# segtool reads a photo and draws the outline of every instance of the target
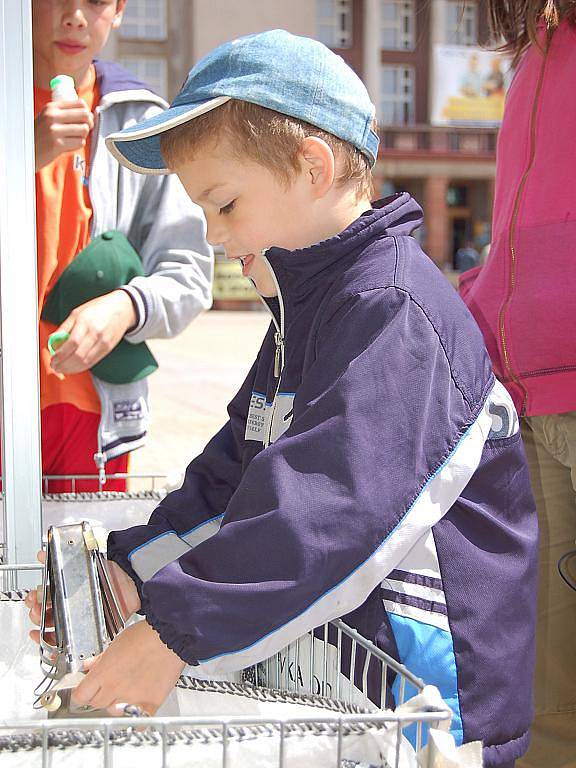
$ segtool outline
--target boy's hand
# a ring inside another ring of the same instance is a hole
[[[121,611],[124,621],[126,621],[135,613],[140,609],[141,602],[138,591],[134,582],[118,564],[113,561],[107,561],[108,572],[119,603],[119,607]]]
[[[171,692],[186,664],[163,643],[155,630],[145,621],[140,621],[124,629],[112,642],[105,652],[85,662],[84,669],[89,672],[71,695],[75,704],[107,709],[113,714],[119,714],[125,704],[137,705],[149,715],[153,715]]]
[[[140,599],[136,586],[131,578],[113,561],[108,561],[108,570],[112,584],[118,599],[120,610],[125,621],[133,615],[140,607]],[[33,624],[39,626],[41,622],[42,607],[36,590],[31,590],[25,598],[25,603],[29,611],[29,617]],[[46,627],[49,628],[53,626],[51,605],[47,605]],[[29,633],[32,640],[39,644],[40,631],[35,629]],[[37,558],[41,563],[45,562],[46,554],[43,550],[37,554]],[[53,632],[49,632],[47,638],[50,643],[55,644],[55,638]]]
[[[41,622],[42,607],[41,602],[38,596],[37,590],[31,590],[27,595],[24,602],[29,610],[29,618],[33,624],[40,626]],[[46,627],[52,627],[53,625],[51,605],[47,605]],[[39,643],[40,634],[39,630],[31,630],[29,636],[37,643]],[[37,558],[40,563],[44,564],[46,559],[46,552],[42,550],[37,553]],[[48,641],[54,645],[55,639],[53,633],[48,633]]]
[[[60,346],[51,360],[51,366],[54,371],[61,374],[75,374],[89,369],[109,353],[120,341],[128,330],[137,323],[136,313],[131,298],[125,291],[115,290],[108,294],[91,300],[75,308],[57,330],[69,332],[70,338]]]
[[[36,118],[34,127],[36,172],[63,153],[78,149],[84,146],[87,138],[94,125],[94,117],[83,100],[79,99],[71,102],[49,102]]]

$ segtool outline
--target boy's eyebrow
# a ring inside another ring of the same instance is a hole
[[[215,184],[214,184],[207,188],[198,196],[198,200],[204,200],[209,197],[212,192],[217,189],[224,186],[224,182],[220,182]]]

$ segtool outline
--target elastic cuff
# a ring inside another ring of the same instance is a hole
[[[116,563],[133,581],[137,589],[140,599],[141,607],[143,602],[143,593],[142,595],[143,582],[132,567],[131,562],[127,555],[119,548],[115,547],[114,542],[114,532],[110,532],[107,541],[107,559]],[[143,614],[142,607],[138,611],[139,614]]]
[[[134,325],[125,333],[125,337],[130,338],[130,336],[139,332],[144,325],[147,319],[147,304],[144,296],[140,290],[134,286],[126,285],[119,288],[127,293],[131,300],[135,311],[137,320],[135,325]]]
[[[174,629],[164,622],[159,621],[154,615],[151,610],[150,602],[144,594],[140,593],[141,599],[141,612],[144,616],[147,622],[158,634],[163,643],[179,657],[183,661],[187,664],[193,666],[198,666],[199,662],[196,658],[191,657],[186,646],[186,639],[175,635]]]

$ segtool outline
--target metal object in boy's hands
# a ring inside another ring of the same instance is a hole
[[[39,705],[47,709],[50,717],[68,717],[97,716],[97,711],[91,708],[75,707],[71,701],[71,690],[78,682],[85,660],[101,653],[125,626],[117,599],[107,569],[107,562],[99,546],[91,525],[84,521],[79,523],[50,527],[48,531],[47,555],[43,573],[40,637],[40,665],[46,676],[38,688],[48,683],[41,692],[37,689]],[[52,607],[52,626],[48,626],[48,608]]]

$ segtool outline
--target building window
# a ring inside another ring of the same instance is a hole
[[[388,50],[413,50],[415,37],[414,31],[415,23],[415,8],[414,0],[381,0],[381,47]]]
[[[446,30],[446,41],[449,44],[460,45],[478,45],[478,11],[476,2],[469,0],[448,0],[445,7]]]
[[[413,67],[397,65],[383,65],[381,69],[380,86],[380,108],[378,120],[382,125],[404,125],[414,123],[414,88],[415,76]]]
[[[167,64],[165,59],[156,57],[133,56],[119,57],[119,63],[139,79],[143,81],[153,91],[164,98],[166,98],[167,92]]]
[[[351,0],[317,0],[316,6],[317,12],[317,39],[329,47],[334,48],[349,48],[352,44],[352,5]]]
[[[126,5],[120,30],[120,37],[125,38],[132,38],[150,40],[165,40],[167,36],[166,9],[166,0],[131,0]]]

